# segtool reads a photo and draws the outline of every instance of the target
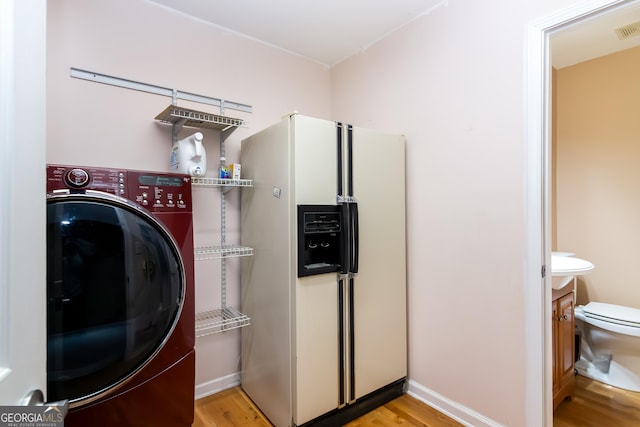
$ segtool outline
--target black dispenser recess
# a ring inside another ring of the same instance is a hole
[[[336,205],[298,205],[298,277],[307,276],[340,271],[343,257],[343,232],[341,207]]]

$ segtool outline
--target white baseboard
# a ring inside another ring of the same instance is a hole
[[[504,427],[503,425],[488,418],[462,405],[457,403],[434,391],[412,380],[409,380],[407,393],[413,397],[419,400],[468,427]],[[199,399],[239,385],[241,381],[241,376],[240,371],[232,374],[203,383],[195,385],[195,400]]]
[[[201,384],[197,384],[195,388],[195,400],[199,399],[216,393],[233,387],[240,385],[241,376],[240,371],[232,374],[206,382]]]
[[[419,400],[443,413],[466,426],[471,427],[504,427],[503,425],[492,420],[460,404],[453,401],[426,387],[409,379],[407,393]]]

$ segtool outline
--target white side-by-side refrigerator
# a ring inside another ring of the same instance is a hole
[[[403,136],[378,132],[341,123],[294,114],[242,141],[241,158],[243,177],[253,180],[253,187],[243,189],[241,199],[241,245],[254,248],[254,256],[241,259],[242,311],[251,318],[251,325],[242,328],[242,388],[276,427],[311,425],[338,426],[404,393],[407,373],[406,308],[405,153]]]

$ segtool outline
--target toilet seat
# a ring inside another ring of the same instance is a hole
[[[575,313],[577,318],[598,327],[615,332],[627,335],[640,336],[640,309],[604,303],[595,302],[591,302],[586,305],[577,307]]]
[[[589,302],[584,308],[585,316],[596,318],[603,321],[608,321],[627,326],[640,327],[640,309],[617,305],[597,302]]]

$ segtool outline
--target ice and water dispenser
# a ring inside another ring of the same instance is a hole
[[[344,244],[341,207],[334,205],[298,205],[298,277],[307,276],[332,272],[337,272],[341,270],[344,251],[343,248]]]

